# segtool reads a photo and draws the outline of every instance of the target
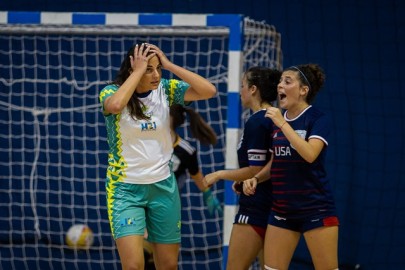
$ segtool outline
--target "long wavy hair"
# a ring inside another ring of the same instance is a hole
[[[132,72],[132,69],[130,60],[130,56],[134,56],[134,50],[136,45],[140,46],[142,44],[140,43],[131,46],[121,64],[121,66],[115,79],[110,83],[120,86],[125,82]],[[151,118],[145,114],[143,110],[144,105],[139,99],[135,91],[134,92],[129,101],[127,105],[128,110],[131,116],[135,120],[148,120]]]

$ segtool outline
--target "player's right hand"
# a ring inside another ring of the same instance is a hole
[[[208,187],[212,186],[215,183],[220,179],[219,176],[218,172],[215,172],[205,175],[204,180]]]
[[[244,181],[243,182],[243,190],[244,194],[248,196],[256,194],[255,193],[255,192],[257,184],[257,179],[255,178],[250,178],[252,179],[248,179]]]

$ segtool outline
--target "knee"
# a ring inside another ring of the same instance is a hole
[[[165,260],[163,261],[155,260],[155,264],[157,269],[177,270],[178,268],[178,264],[177,260]]]
[[[176,261],[172,261],[166,262],[166,263],[162,269],[175,270],[179,269],[178,268],[178,266],[177,259]]]
[[[123,265],[123,270],[144,270],[144,263],[135,261],[132,261],[130,262],[125,265]]]

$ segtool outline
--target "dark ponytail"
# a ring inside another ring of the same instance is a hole
[[[207,145],[212,144],[210,145],[215,145],[217,141],[217,137],[215,132],[201,116],[190,107],[185,107],[175,104],[170,107],[170,114],[172,117],[172,121],[173,129],[175,129],[182,125],[186,119],[186,112],[189,117],[190,127],[192,136],[198,140],[203,144]]]

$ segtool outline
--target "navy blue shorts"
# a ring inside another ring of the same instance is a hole
[[[280,214],[278,214],[272,211],[268,219],[268,224],[271,225],[298,232],[303,233],[310,230],[321,227],[332,226],[339,226],[339,221],[337,216],[329,213],[322,216],[319,215],[315,217],[291,218],[287,218]]]

